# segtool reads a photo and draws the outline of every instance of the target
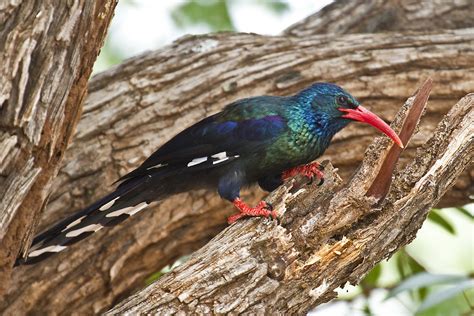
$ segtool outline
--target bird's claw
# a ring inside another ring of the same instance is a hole
[[[310,183],[312,183],[313,179],[316,178],[320,180],[321,181],[317,184],[320,186],[324,183],[324,173],[321,171],[325,168],[318,162],[314,162],[312,163],[295,167],[287,170],[283,172],[282,177],[285,180],[294,176],[298,175],[302,175],[307,178],[310,179]]]
[[[260,201],[255,207],[251,207],[246,204],[238,197],[233,203],[239,210],[240,212],[229,217],[228,218],[228,223],[231,224],[243,217],[251,216],[254,217],[267,217],[267,219],[270,215],[273,219],[277,219],[277,214],[272,205],[264,201]]]

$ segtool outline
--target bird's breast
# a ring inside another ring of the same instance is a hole
[[[308,131],[303,131],[297,134],[293,133],[287,133],[281,137],[263,152],[255,156],[252,162],[254,166],[260,173],[265,174],[287,170],[292,167],[308,163],[319,157],[322,153],[319,145],[317,136],[313,135]]]
[[[249,156],[245,164],[257,176],[261,176],[283,171],[296,166],[308,163],[316,159],[323,154],[329,143],[324,137],[324,120],[320,120],[301,116],[297,118],[290,119],[288,123],[288,130],[277,138],[275,141]]]

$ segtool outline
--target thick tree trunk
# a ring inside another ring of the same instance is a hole
[[[402,159],[404,164],[414,157],[414,147],[425,143],[442,117],[457,100],[473,90],[474,32],[472,28],[429,35],[371,35],[331,36],[271,37],[243,34],[228,34],[188,37],[158,51],[140,56],[93,78],[84,111],[72,144],[66,153],[65,162],[52,188],[52,195],[41,222],[41,228],[83,207],[112,189],[109,184],[138,164],[154,150],[181,129],[238,98],[261,94],[290,94],[314,81],[333,81],[341,84],[359,97],[367,106],[391,121],[400,104],[418,83],[429,74],[435,79],[435,86],[423,125]],[[213,192],[195,192],[174,197],[113,229],[105,230],[74,246],[70,250],[34,267],[21,267],[14,275],[15,283],[0,309],[7,314],[15,312],[96,313],[102,311],[143,285],[146,277],[177,258],[198,248],[225,227],[225,217],[233,211],[230,205],[222,202]],[[377,133],[370,128],[355,124],[338,136],[327,155],[346,181],[362,158],[365,148]],[[443,200],[443,205],[458,205],[466,202],[473,187],[474,174],[466,172]],[[249,193],[254,198],[263,194],[253,190]],[[377,2],[381,11],[385,5]]]
[[[35,231],[34,226],[51,190],[51,182],[58,172],[62,158],[80,115],[92,66],[101,47],[115,6],[115,1],[103,1],[94,2],[82,1],[3,1],[0,6],[0,111],[0,295],[8,284],[11,267],[18,253],[28,247],[31,236]]]
[[[269,196],[269,201],[280,214],[282,225],[273,220],[249,219],[230,226],[197,252],[184,264],[117,306],[107,314],[173,314],[179,311],[197,314],[269,314],[302,315],[319,304],[328,301],[336,296],[335,289],[348,283],[356,284],[378,262],[388,257],[401,247],[414,239],[427,214],[467,165],[472,164],[474,157],[474,94],[470,94],[461,100],[450,112],[440,124],[431,139],[418,151],[417,156],[407,167],[397,172],[390,192],[386,200],[379,200],[369,193],[373,183],[378,188],[391,178],[392,173],[385,163],[396,151],[386,139],[379,138],[370,147],[360,168],[347,186],[341,186],[342,181],[331,167],[326,169],[327,181],[320,189],[316,185],[295,189],[292,182],[282,186]],[[401,126],[401,116],[394,125]],[[412,98],[406,105],[411,106]]]

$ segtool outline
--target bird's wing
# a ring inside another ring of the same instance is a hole
[[[135,178],[161,170],[165,171],[171,167],[175,170],[180,167],[194,171],[201,169],[212,168],[226,164],[244,155],[257,151],[267,144],[271,143],[288,128],[285,117],[267,110],[255,114],[248,110],[249,106],[246,102],[243,106],[233,106],[215,115],[209,117],[184,130],[166,143],[154,153],[138,168],[121,178],[120,181]]]

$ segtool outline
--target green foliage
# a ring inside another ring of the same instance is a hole
[[[417,313],[430,309],[440,304],[457,296],[462,294],[463,292],[474,288],[474,279],[466,279],[468,280],[457,281],[453,282],[453,286],[434,292],[429,294],[419,307]]]
[[[213,31],[232,31],[235,29],[230,16],[227,1],[190,1],[182,4],[171,12],[171,16],[176,25],[182,28],[201,24],[206,25]]]
[[[454,209],[459,212],[461,214],[465,216],[472,221],[474,220],[474,215],[469,212],[466,208],[462,207],[458,207]]]
[[[394,288],[388,293],[387,298],[388,299],[397,295],[405,291],[409,291],[422,288],[426,288],[433,285],[446,284],[455,284],[460,282],[470,280],[465,276],[457,275],[437,274],[433,274],[426,272],[422,272],[413,275],[408,278],[404,280]]]
[[[402,279],[405,279],[414,274],[424,272],[427,270],[411,256],[410,256],[404,248],[403,248],[399,250],[398,255],[396,258],[396,262],[397,270]]]
[[[187,1],[177,7],[171,12],[171,16],[176,25],[181,28],[190,27],[198,25],[206,25],[212,31],[236,31],[230,13],[231,4],[234,4],[238,2],[243,3],[243,1],[229,0],[195,0],[193,1]],[[287,2],[281,1],[257,0],[253,2],[276,14],[281,14],[288,10],[289,6]]]
[[[289,6],[287,2],[282,1],[278,1],[274,0],[273,1],[265,0],[257,0],[256,2],[261,5],[265,7],[269,10],[272,11],[277,14],[281,14],[289,10]]]
[[[365,277],[361,282],[361,283],[364,287],[368,287],[375,288],[377,285],[377,283],[382,273],[382,265],[380,264],[378,264],[374,266],[374,267]]]
[[[397,270],[402,281],[408,278],[413,275],[426,272],[426,269],[411,256],[407,252],[404,248],[398,252],[398,256],[396,258],[396,262]],[[410,295],[413,300],[419,301],[425,298],[427,294],[426,288],[421,287],[416,290],[410,291]]]
[[[119,50],[113,48],[110,42],[110,40],[106,39],[104,46],[103,46],[99,55],[94,65],[93,73],[94,74],[107,69],[114,65],[116,65],[120,63],[124,60],[124,56],[119,53]]]
[[[189,256],[185,256],[181,257],[172,264],[164,267],[161,270],[154,273],[148,277],[145,281],[145,285],[148,285],[158,280],[162,276],[167,273],[173,270],[188,260]]]
[[[436,209],[432,209],[428,215],[428,219],[432,221],[432,222],[445,230],[449,233],[453,235],[456,233],[454,228],[449,221],[444,218],[441,214],[440,210]]]
[[[161,271],[159,271],[154,273],[145,280],[145,285],[147,286],[153,283],[159,279],[165,273]]]

